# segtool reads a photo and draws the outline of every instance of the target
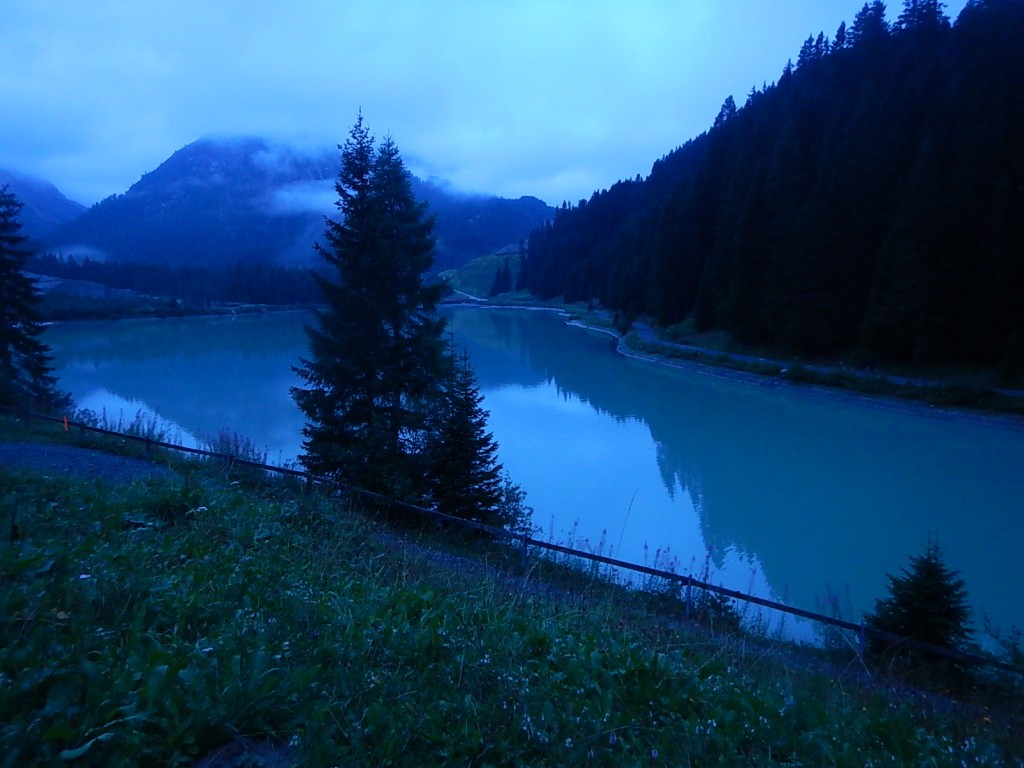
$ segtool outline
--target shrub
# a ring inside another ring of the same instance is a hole
[[[964,581],[944,563],[941,549],[937,543],[929,543],[924,554],[910,558],[910,568],[904,568],[902,574],[897,576],[889,575],[889,596],[877,601],[874,611],[865,617],[866,626],[911,640],[955,650],[962,650],[973,634],[969,626],[969,609]],[[952,660],[935,653],[911,649],[907,653],[930,663],[941,661],[951,666],[956,666]],[[877,637],[870,643],[869,652],[883,653],[900,645]]]

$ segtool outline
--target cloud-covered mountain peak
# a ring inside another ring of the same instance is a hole
[[[58,233],[53,240],[54,249],[66,252],[89,246],[119,260],[218,265],[242,261],[315,262],[313,243],[322,236],[325,215],[334,215],[335,185],[340,159],[336,148],[303,150],[257,137],[204,137],[181,148],[124,193],[103,200]],[[437,185],[413,179],[414,195],[427,202],[436,218],[436,270],[447,269],[526,237],[532,229],[550,217],[551,209],[536,197],[512,201],[492,196],[463,196]]]

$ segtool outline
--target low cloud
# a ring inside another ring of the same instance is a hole
[[[271,195],[267,208],[270,213],[281,214],[313,213],[328,214],[334,210],[334,206],[337,196],[332,179],[323,181],[298,182],[282,186],[276,189]]]

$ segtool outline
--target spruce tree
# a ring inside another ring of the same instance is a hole
[[[895,25],[898,30],[914,30],[926,32],[933,32],[949,27],[949,22],[943,11],[945,3],[940,0],[904,0],[904,7]]]
[[[27,238],[21,234],[21,225],[18,216],[22,205],[6,185],[0,188],[0,405],[50,412],[69,403],[67,396],[58,390],[52,371],[49,348],[38,338],[43,329],[37,313],[39,297],[35,284],[22,270],[31,253],[22,247]]]
[[[442,405],[436,413],[437,425],[432,434],[430,496],[439,512],[500,527],[516,521],[505,519],[502,501],[501,465],[497,461],[497,445],[487,427],[487,411],[481,407],[482,396],[477,385],[476,375],[465,348],[457,354],[450,339],[449,344],[450,370],[444,390]]]
[[[497,269],[495,275],[489,294],[491,297],[510,292],[513,288],[513,284],[508,256],[506,256],[502,266]]]
[[[338,218],[326,220],[325,243],[316,248],[331,270],[317,279],[326,307],[317,312],[315,325],[307,327],[311,354],[295,369],[306,386],[292,388],[292,395],[306,417],[301,462],[313,473],[397,498],[417,499],[422,495],[425,475],[428,418],[437,401],[444,372],[443,320],[433,314],[443,287],[425,284],[424,275],[433,262],[433,220],[413,195],[409,176],[394,141],[386,139],[378,146],[359,116],[341,150],[341,165],[336,185]]]
[[[847,42],[854,47],[863,46],[870,47],[876,45],[887,38],[889,34],[889,25],[885,17],[886,9],[884,3],[880,0],[873,0],[872,4],[865,3],[861,10],[857,13],[852,24],[847,32]]]
[[[737,107],[733,96],[729,95],[724,101],[714,122],[714,127],[718,128],[723,125],[731,119],[737,114]]]
[[[889,575],[889,597],[877,600],[874,611],[864,618],[868,627],[909,639],[951,649],[962,650],[973,634],[969,626],[969,609],[964,581],[945,564],[940,547],[935,543],[929,543],[925,553],[911,558],[909,568],[904,568],[901,575]],[[882,652],[890,646],[890,642],[879,639],[872,642],[871,649],[875,652]],[[936,654],[918,653],[927,661],[937,661]]]

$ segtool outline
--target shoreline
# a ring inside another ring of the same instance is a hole
[[[927,400],[888,393],[872,393],[825,383],[803,381],[771,373],[762,373],[706,361],[678,358],[666,353],[662,354],[635,349],[629,345],[629,337],[609,327],[587,322],[574,314],[570,308],[554,306],[477,303],[467,301],[446,303],[446,307],[495,310],[552,311],[562,315],[568,325],[610,336],[616,341],[615,349],[616,353],[639,362],[663,366],[690,373],[766,388],[784,388],[817,397],[867,405],[944,420],[1006,428],[1024,433],[1024,416],[1010,411],[990,410],[985,408],[931,403]],[[940,388],[945,385],[938,381],[922,382],[915,385],[925,392],[927,387]],[[671,343],[651,338],[644,341],[671,350]],[[706,355],[734,356],[709,349],[692,348]],[[876,380],[898,383],[895,378],[880,374],[869,374]],[[804,363],[792,363],[809,370],[814,370],[815,366]],[[784,366],[787,361],[766,361],[767,363]]]
[[[886,394],[871,394],[841,387],[818,383],[797,381],[775,375],[752,372],[696,361],[679,360],[666,356],[632,350],[627,344],[625,337],[619,336],[616,351],[626,357],[642,362],[669,367],[697,375],[712,377],[765,388],[784,388],[810,396],[850,403],[856,403],[898,412],[910,413],[931,418],[1007,428],[1024,433],[1024,418],[1013,413],[931,404],[925,401]],[[580,326],[592,330],[614,333],[596,327]]]
[[[663,366],[690,373],[767,388],[783,387],[818,397],[827,397],[928,416],[984,424],[996,424],[1024,432],[1024,415],[1014,411],[978,406],[928,402],[926,397],[929,390],[937,392],[947,385],[935,380],[918,380],[848,369],[843,372],[867,383],[874,381],[896,387],[903,386],[920,396],[904,396],[891,392],[869,392],[835,383],[807,381],[781,374],[795,368],[818,376],[835,372],[835,367],[781,360],[771,360],[663,341],[657,338],[653,329],[641,324],[629,334],[623,335],[611,327],[588,321],[571,307],[531,304],[498,304],[468,296],[465,300],[440,302],[438,308],[556,312],[563,316],[567,325],[611,336],[616,342],[615,353],[640,362]],[[249,305],[240,311],[225,309],[190,314],[109,318],[80,318],[44,321],[44,325],[53,326],[71,323],[106,322],[125,320],[160,322],[166,320],[209,319],[233,319],[283,313],[312,312],[316,307],[295,305],[274,307]],[[630,343],[630,336],[661,350],[653,352],[635,348]],[[745,365],[757,364],[778,368],[779,372],[762,372],[744,369]],[[673,348],[683,349],[690,354],[708,359],[690,359],[671,354]],[[1024,398],[1023,390],[1018,394],[1000,393],[1008,397]],[[716,356],[729,362],[714,362]]]

